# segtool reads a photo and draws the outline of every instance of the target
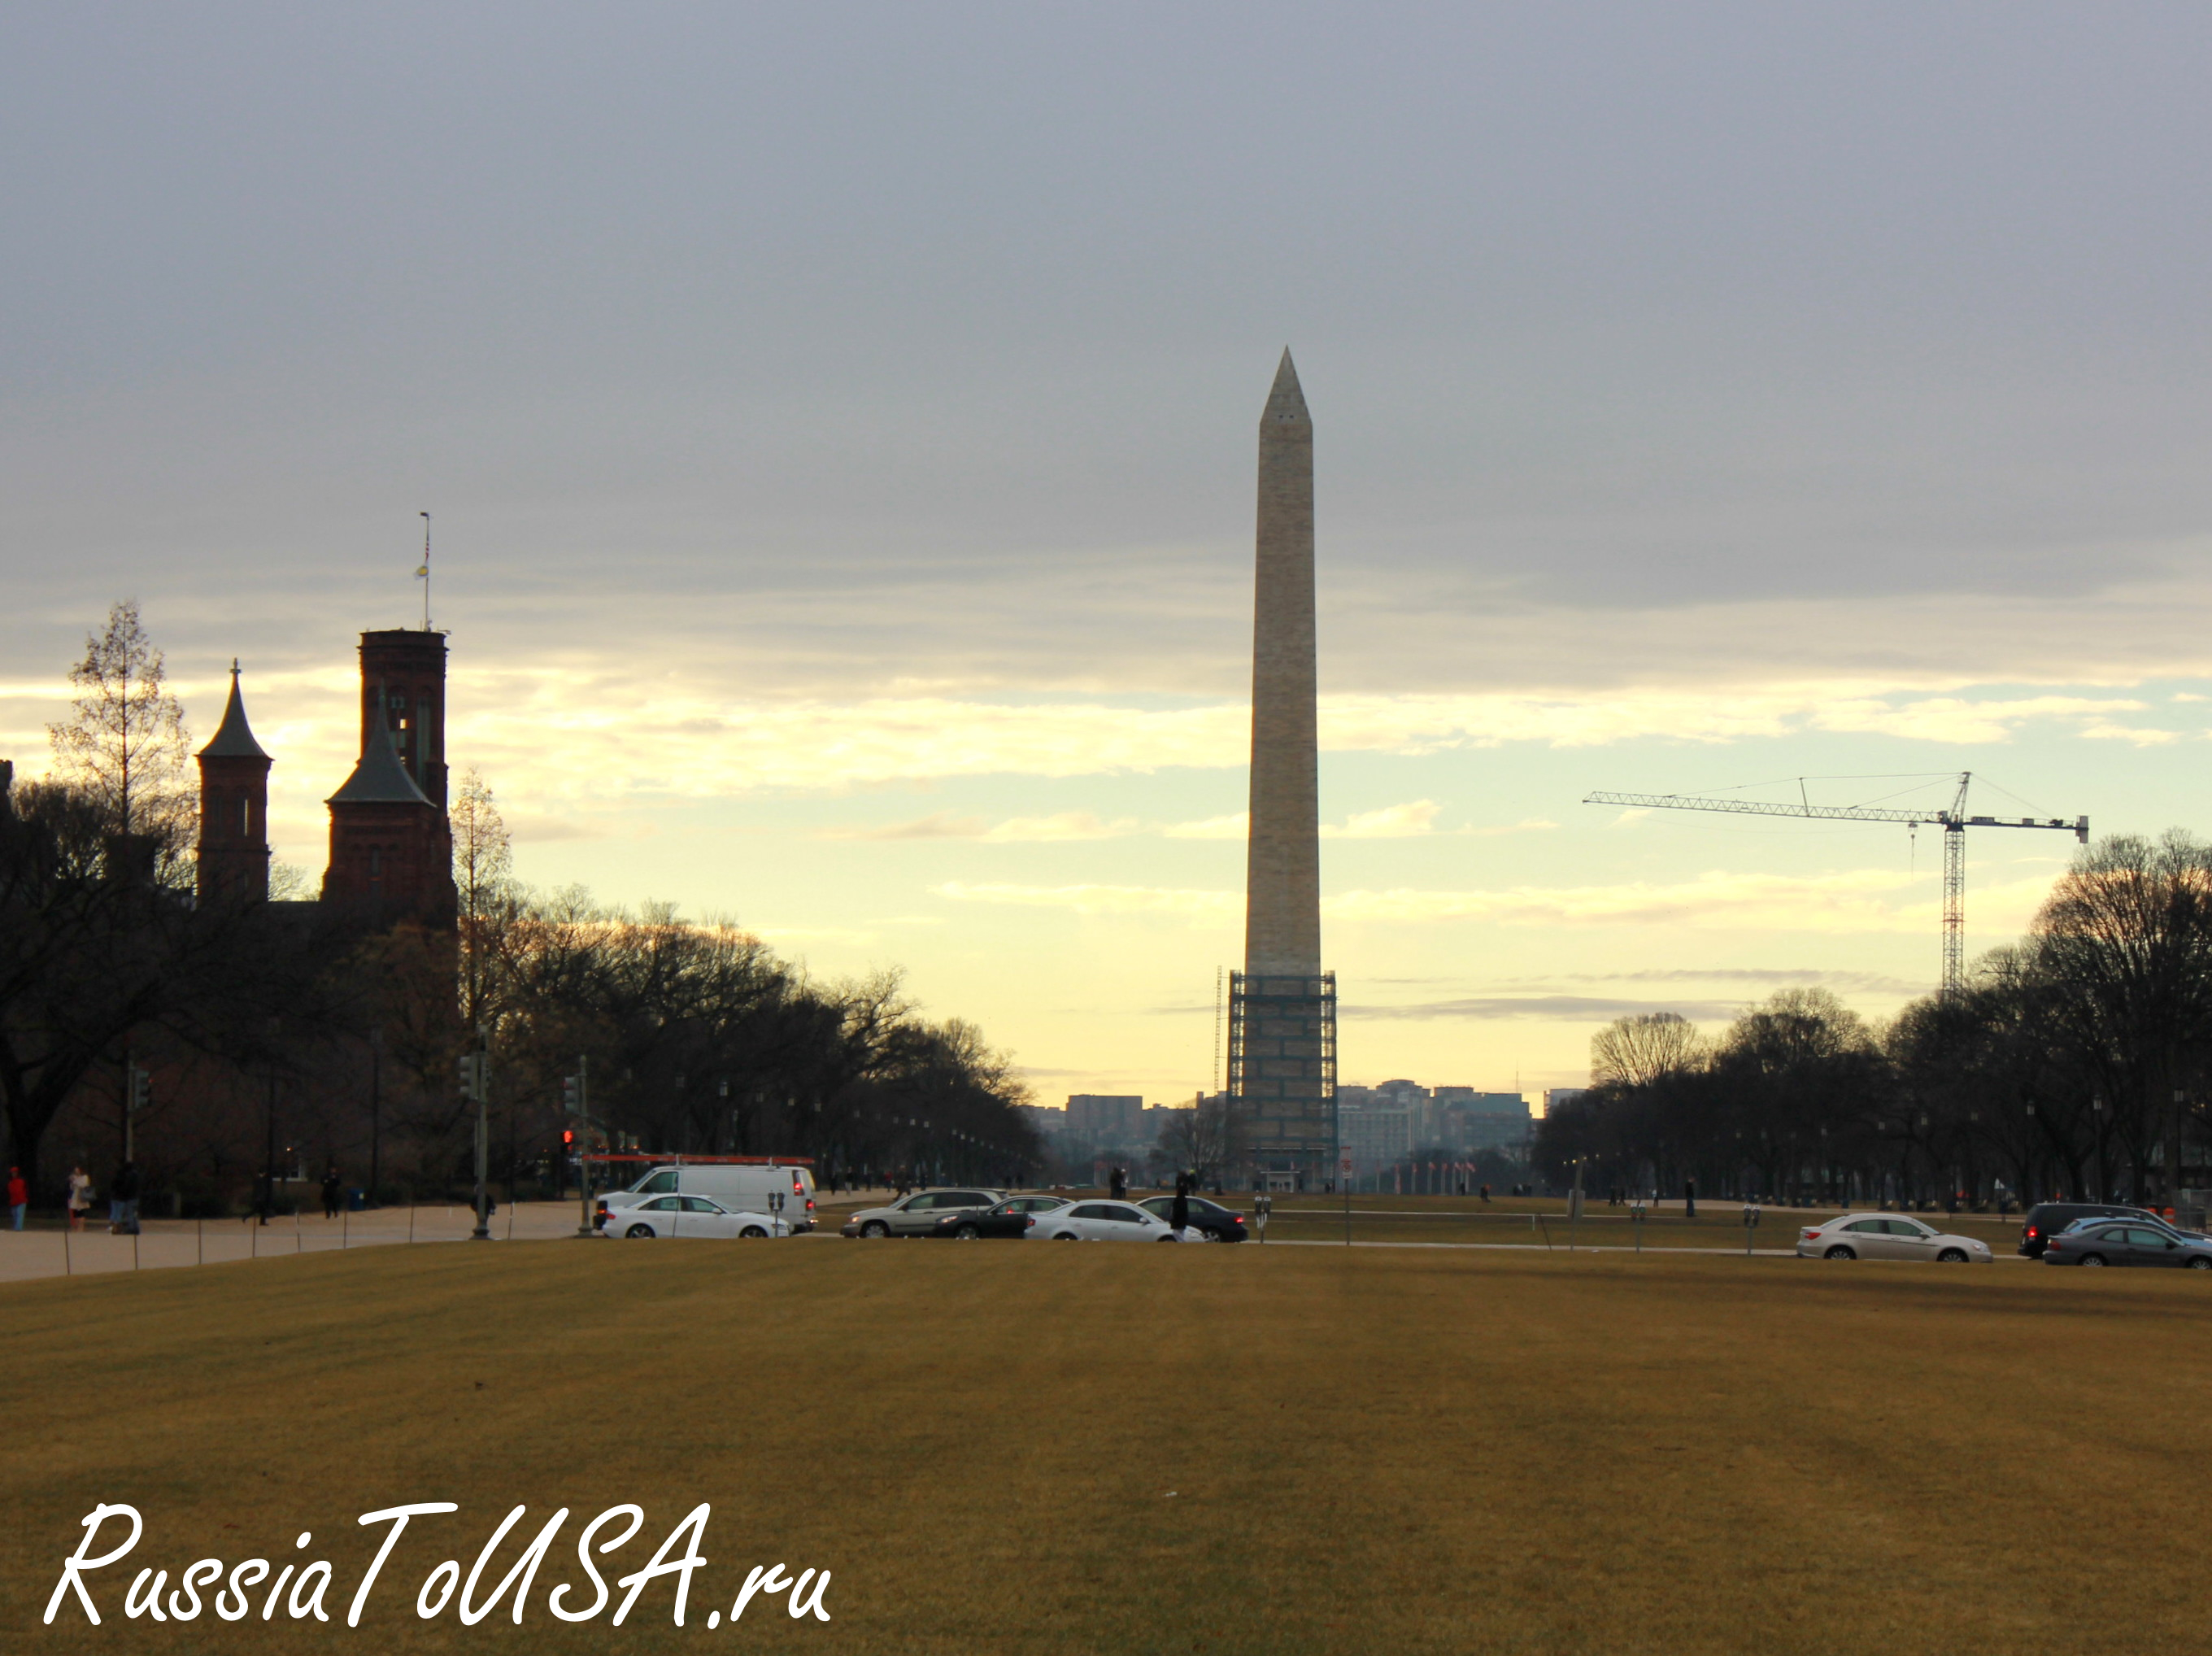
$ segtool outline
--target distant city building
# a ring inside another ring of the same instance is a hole
[[[1079,1094],[1067,1098],[1066,1130],[1093,1138],[1102,1143],[1124,1144],[1139,1141],[1143,1135],[1144,1099],[1139,1095],[1109,1095]]]
[[[1339,1121],[1340,1149],[1352,1153],[1358,1170],[1363,1172],[1410,1154],[1415,1140],[1413,1112],[1409,1109],[1380,1106],[1346,1110],[1340,1105]]]
[[[1426,1087],[1410,1079],[1396,1078],[1371,1086],[1346,1085],[1338,1088],[1340,1148],[1350,1150],[1363,1173],[1420,1150],[1442,1150],[1459,1156],[1490,1148],[1520,1154],[1528,1139],[1532,1117],[1527,1099],[1518,1093],[1488,1092],[1458,1084]]]
[[[1589,1089],[1579,1087],[1545,1089],[1544,1094],[1546,1114],[1549,1114],[1554,1108],[1583,1096]]]

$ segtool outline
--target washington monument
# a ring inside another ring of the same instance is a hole
[[[1313,427],[1290,354],[1285,350],[1263,411],[1259,430],[1255,585],[1245,961],[1231,982],[1230,1080],[1256,1173],[1273,1173],[1294,1184],[1317,1184],[1335,1151],[1334,979],[1321,968],[1319,910]]]

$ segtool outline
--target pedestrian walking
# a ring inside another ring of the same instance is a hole
[[[28,1200],[28,1188],[18,1168],[11,1166],[7,1182],[7,1200],[10,1211],[12,1229],[19,1233],[24,1229]]]
[[[1480,1198],[1484,1205],[1489,1205],[1492,1199],[1492,1191],[1490,1184],[1486,1182],[1480,1186]]]
[[[93,1202],[92,1182],[80,1164],[72,1166],[68,1183],[67,1211],[70,1229],[81,1231],[83,1227],[84,1215]]]
[[[321,1184],[321,1194],[325,1219],[336,1219],[338,1215],[341,1191],[341,1183],[338,1170],[332,1165],[327,1170]]]
[[[1170,1223],[1173,1231],[1179,1236],[1187,1229],[1188,1223],[1188,1198],[1191,1180],[1185,1175],[1178,1175],[1171,1203]]]

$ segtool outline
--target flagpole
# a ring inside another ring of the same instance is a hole
[[[431,515],[427,510],[419,513],[424,521],[425,527],[423,557],[422,565],[416,573],[423,581],[423,631],[429,632],[431,626],[430,598]]]

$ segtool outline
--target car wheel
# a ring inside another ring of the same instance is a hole
[[[746,1226],[741,1229],[739,1235],[741,1239],[765,1239],[769,1233],[763,1227],[757,1226]]]
[[[2108,1263],[2102,1255],[2094,1253],[2084,1254],[2080,1263],[2086,1267],[2105,1267]]]
[[[1854,1249],[1845,1245],[1838,1245],[1830,1247],[1825,1251],[1823,1257],[1829,1260],[1855,1260],[1856,1256]]]
[[[1968,1263],[1968,1256],[1965,1251],[1956,1248],[1946,1248],[1940,1251],[1936,1257],[1938,1263]]]
[[[963,1223],[957,1227],[953,1233],[956,1239],[969,1240],[980,1239],[980,1229],[974,1224]]]
[[[1178,1243],[1182,1239],[1171,1233],[1156,1239],[1158,1242],[1166,1243]]]
[[[879,1221],[870,1221],[862,1225],[860,1231],[861,1237],[870,1239],[881,1239],[889,1236],[888,1224]]]
[[[2197,1255],[2189,1258],[2185,1263],[2186,1269],[2212,1269],[2212,1256]]]
[[[653,1238],[657,1234],[650,1225],[639,1223],[629,1227],[624,1233],[626,1237],[632,1239]]]
[[[1079,1239],[1074,1233],[1063,1232],[1057,1234],[1054,1239],[1057,1240],[1075,1240]]]

